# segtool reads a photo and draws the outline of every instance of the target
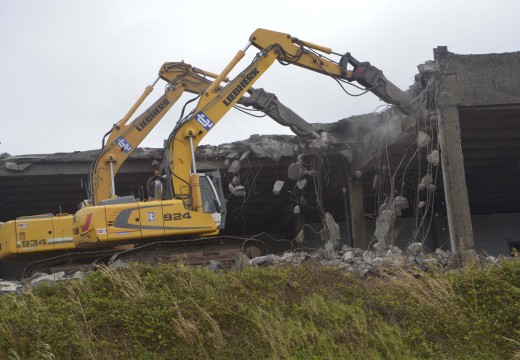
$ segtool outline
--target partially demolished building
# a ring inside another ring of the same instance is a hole
[[[309,140],[291,136],[251,136],[248,140],[216,146],[200,146],[196,153],[199,170],[220,169],[224,176],[228,210],[226,233],[264,236],[279,240],[279,249],[344,244],[363,249],[378,244],[404,246],[419,242],[427,249],[443,248],[452,250],[459,265],[472,265],[480,252],[496,256],[520,247],[520,93],[520,53],[476,55],[457,55],[449,52],[445,46],[434,49],[434,60],[421,65],[415,82],[409,90],[425,110],[411,118],[388,108],[382,112],[350,117],[330,124],[313,124],[321,138]],[[61,212],[74,213],[78,203],[86,197],[85,185],[88,169],[97,151],[19,156],[0,155],[0,222],[24,215]],[[162,149],[137,149],[116,177],[117,193],[143,197],[143,185],[158,167],[163,157]]]

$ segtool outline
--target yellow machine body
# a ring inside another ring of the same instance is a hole
[[[15,220],[9,221],[0,225],[0,260],[6,260],[15,259],[18,257],[26,257],[31,254],[38,254],[70,249],[74,248],[72,230],[72,226],[73,216],[69,214],[58,215],[47,214],[40,215],[20,217]]]

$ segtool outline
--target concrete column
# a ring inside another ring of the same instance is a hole
[[[354,247],[366,250],[368,249],[369,241],[366,230],[364,215],[364,201],[363,184],[361,179],[357,179],[349,174],[347,177],[348,180],[347,187],[351,219],[351,228]]]
[[[441,149],[441,159],[449,232],[452,252],[459,267],[468,267],[476,264],[477,258],[474,248],[474,243],[468,196],[466,184],[461,143],[459,116],[457,106],[460,99],[460,92],[457,80],[453,74],[444,78],[441,83],[437,100],[436,109],[438,114],[439,142]]]

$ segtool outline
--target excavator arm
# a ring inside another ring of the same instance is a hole
[[[246,92],[250,92],[254,84],[276,60],[284,64],[293,64],[331,77],[339,81],[356,82],[368,87],[365,90],[370,91],[388,103],[394,105],[405,113],[409,113],[411,98],[388,80],[380,70],[367,63],[360,63],[349,54],[342,55],[338,62],[331,60],[321,53],[338,55],[329,48],[295,38],[288,34],[262,29],[258,29],[250,36],[250,41],[243,50],[240,50],[207,90],[201,98],[192,116],[175,128],[169,140],[168,151],[168,165],[171,171],[174,194],[179,192],[180,188],[190,187],[191,168],[195,173],[194,150],[203,138],[218,122],[242,97]],[[277,108],[279,114],[271,117],[285,125],[289,125],[299,133],[316,135],[309,124],[303,124],[291,114],[285,117],[287,108],[279,107],[279,103],[267,104],[275,98],[258,92],[257,105],[267,110]],[[250,44],[261,50],[249,65],[223,88],[219,87],[222,81],[244,56]],[[349,64],[353,70],[348,69]]]
[[[249,37],[252,45],[263,51],[269,51],[274,48],[277,55],[277,60],[285,64],[293,64],[340,80],[355,81],[387,103],[394,105],[403,113],[410,114],[411,97],[400,89],[385,77],[382,71],[368,62],[359,62],[348,52],[342,55],[335,52],[330,48],[299,39],[288,34],[264,29],[258,29]],[[339,61],[334,61],[318,52],[330,55],[340,56]]]
[[[154,83],[161,79],[167,82],[164,94],[160,97],[143,113],[131,122],[127,123],[136,110],[153,90],[153,85],[147,86],[141,96],[123,118],[105,135],[107,139],[92,165],[89,173],[90,187],[89,201],[93,205],[97,205],[101,201],[115,196],[114,178],[121,166],[149,133],[160,121],[181,96],[185,92],[202,94],[211,83],[206,77],[217,77],[217,75],[207,71],[201,70],[183,62],[167,62],[161,66],[158,79]]]

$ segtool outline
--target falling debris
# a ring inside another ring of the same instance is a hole
[[[438,150],[433,150],[426,158],[428,163],[434,166],[438,166],[439,162],[440,162],[439,158],[439,154]]]
[[[238,160],[234,160],[231,164],[229,168],[228,167],[228,172],[233,173],[233,174],[237,172],[240,168],[240,164]]]
[[[340,153],[348,162],[352,162],[353,160],[353,153],[351,149],[344,149],[346,150],[342,150]]]
[[[431,141],[431,139],[429,135],[421,131],[418,132],[417,145],[422,148],[428,146]]]
[[[307,169],[300,163],[296,162],[289,165],[288,170],[288,178],[292,180],[295,180],[308,173]]]
[[[421,191],[426,189],[427,187],[427,186],[431,185],[433,181],[433,176],[432,178],[431,174],[427,174],[422,178],[420,183],[418,187]]]
[[[298,180],[296,184],[296,185],[301,191],[307,184],[307,179],[303,178],[305,179]]]
[[[279,180],[275,182],[273,188],[273,194],[275,195],[279,195],[284,185],[284,181],[281,181]]]
[[[242,196],[243,198],[246,194],[245,187],[243,186],[233,186],[233,184],[229,183],[228,187],[230,192],[233,196],[240,197]]]

